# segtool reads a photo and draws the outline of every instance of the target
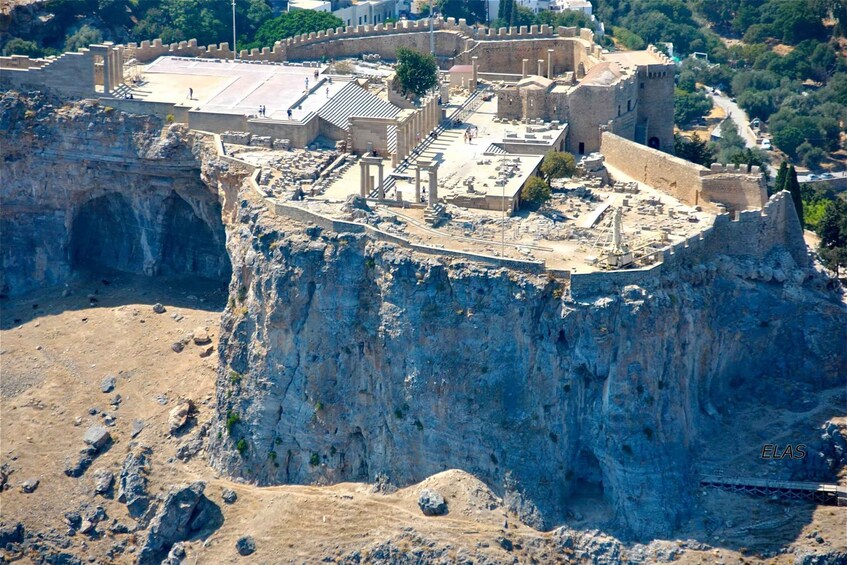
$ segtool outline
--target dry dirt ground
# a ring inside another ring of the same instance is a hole
[[[192,399],[198,407],[197,423],[208,421],[213,415],[217,353],[201,358],[202,347],[190,344],[179,354],[170,345],[198,326],[207,327],[216,347],[220,313],[227,299],[224,289],[160,282],[120,275],[103,282],[99,277],[75,284],[63,292],[40,292],[15,301],[3,300],[0,341],[0,462],[12,469],[8,489],[0,494],[0,522],[23,522],[28,531],[63,537],[67,529],[63,514],[102,505],[108,515],[96,537],[74,534],[66,551],[92,563],[134,563],[142,534],[110,534],[105,526],[113,520],[134,525],[123,503],[94,494],[94,472],[105,467],[118,475],[132,441],[152,447],[149,491],[161,495],[172,485],[206,480],[206,495],[222,508],[224,525],[206,538],[189,541],[185,563],[292,563],[335,562],[356,552],[364,564],[375,551],[413,552],[421,548],[438,548],[443,562],[563,563],[587,561],[553,549],[552,534],[539,532],[518,523],[482,483],[462,471],[447,471],[391,494],[375,493],[369,484],[341,484],[327,487],[287,486],[260,488],[225,479],[208,466],[204,452],[185,463],[174,458],[175,446],[184,439],[168,435],[168,414],[180,398]],[[116,419],[109,429],[115,443],[78,479],[64,475],[66,460],[78,454],[86,428],[102,421],[104,412]],[[802,527],[792,532],[802,544],[815,543],[807,537],[813,531],[825,532],[828,539],[845,530],[845,509],[810,508]],[[681,563],[729,563],[758,561],[735,550],[686,551],[677,561]],[[432,486],[446,497],[451,512],[445,517],[424,517],[416,505],[419,491]],[[709,498],[717,513],[722,505],[746,504],[770,513],[767,503],[724,493]],[[249,557],[238,556],[234,542],[245,533],[255,537],[257,551]],[[7,552],[0,547],[0,562],[34,563],[39,556]],[[114,391],[101,393],[101,381],[108,374],[117,376]],[[220,499],[224,487],[237,491],[238,500],[229,506]],[[29,479],[39,479],[38,489],[25,495],[19,485]],[[130,432],[133,420],[144,420],[144,429],[133,439]],[[515,544],[509,553],[497,541],[505,537]],[[117,542],[126,545],[123,553],[107,555]],[[156,315],[151,306],[160,301],[168,311]],[[720,536],[743,538],[744,532],[723,531]],[[779,555],[773,562],[792,563],[792,555]],[[122,398],[117,408],[110,404],[118,393]],[[737,549],[744,539],[732,542]]]

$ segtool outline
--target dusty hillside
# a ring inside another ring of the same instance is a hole
[[[116,499],[117,484],[107,498],[94,493],[95,474],[106,468],[118,479],[126,454],[142,444],[151,447],[148,490],[152,496],[163,496],[172,485],[206,481],[205,494],[221,510],[224,520],[220,528],[186,543],[184,563],[312,563],[317,562],[378,563],[491,563],[620,562],[624,557],[633,562],[732,563],[758,561],[755,554],[776,555],[770,562],[795,563],[795,548],[776,549],[796,534],[797,555],[813,550],[836,555],[847,516],[844,509],[779,504],[723,493],[700,493],[701,502],[719,515],[731,506],[736,525],[745,514],[759,517],[763,527],[748,529],[722,526],[709,542],[693,523],[690,530],[700,541],[624,545],[595,531],[586,533],[564,528],[543,534],[523,525],[504,511],[502,501],[472,475],[448,470],[402,490],[359,483],[343,483],[332,486],[281,486],[261,488],[222,479],[207,465],[204,450],[184,462],[175,458],[177,447],[190,441],[213,413],[216,355],[201,357],[201,352],[217,345],[216,329],[225,300],[221,290],[165,284],[124,275],[103,281],[99,278],[70,286],[65,293],[45,292],[2,303],[1,357],[2,369],[2,417],[0,461],[10,472],[7,489],[0,494],[0,538],[18,521],[24,523],[26,541],[5,546],[2,558],[19,563],[39,562],[65,553],[65,563],[134,563],[146,534],[135,530],[136,521]],[[75,459],[87,428],[104,420],[103,413],[114,418],[114,426],[107,427],[114,442],[79,479],[65,475],[66,461]],[[168,415],[180,399],[193,399],[198,411],[186,429],[173,438],[168,431]],[[417,506],[418,494],[426,487],[437,491],[445,497],[450,511],[445,516],[425,517]],[[65,513],[94,514],[98,505],[106,511],[90,533],[69,535]],[[189,342],[180,354],[171,346],[199,327],[209,327],[212,343],[202,346]],[[235,549],[236,540],[249,533],[255,541],[255,554],[242,558]],[[224,489],[234,489],[238,499],[231,505],[221,501]],[[40,481],[34,493],[23,493],[20,484],[32,479]],[[115,375],[114,391],[100,392],[106,375]],[[143,419],[144,427],[133,440],[133,423]],[[152,311],[156,301],[166,306],[163,314]],[[799,532],[784,517],[803,522]],[[740,547],[755,549],[742,557]],[[110,403],[120,394],[118,408]]]

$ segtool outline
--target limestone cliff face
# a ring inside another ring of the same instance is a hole
[[[0,227],[3,234],[1,293],[14,296],[30,289],[64,282],[75,267],[96,267],[143,274],[193,275],[229,281],[230,271],[217,187],[205,185],[201,179],[204,145],[175,125],[162,134],[162,122],[151,117],[131,116],[91,103],[64,105],[41,95],[24,97],[10,91],[0,97],[0,160],[2,164]]]
[[[648,292],[636,286],[586,302],[572,301],[560,282],[406,253],[362,236],[331,233],[287,220],[271,219],[259,203],[243,208],[228,241],[234,268],[230,305],[224,314],[218,387],[219,435],[213,441],[213,465],[261,484],[373,480],[379,472],[404,485],[447,468],[461,468],[477,475],[502,493],[505,485],[526,516],[540,525],[553,525],[566,513],[571,497],[595,493],[621,531],[640,537],[669,534],[689,512],[698,461],[693,447],[701,430],[713,432],[733,390],[746,381],[788,378],[807,381],[815,390],[835,385],[847,372],[847,361],[841,349],[847,338],[847,314],[838,294],[819,290],[816,278],[799,269],[788,252],[777,249],[767,261],[795,275],[789,282],[762,282],[743,277],[737,260],[719,256],[709,265],[667,273],[660,287]]]

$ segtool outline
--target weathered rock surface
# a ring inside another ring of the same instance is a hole
[[[111,442],[111,435],[105,427],[99,425],[95,425],[88,428],[83,438],[85,443],[91,446],[95,449],[100,450]]]
[[[195,406],[191,400],[182,400],[169,412],[168,423],[169,432],[173,434],[177,432],[186,425]]]
[[[149,530],[139,552],[139,565],[157,565],[166,558],[173,545],[181,541],[187,540],[190,536],[219,527],[222,522],[219,508],[204,496],[205,483],[199,481],[191,484],[171,488],[151,522]]]
[[[767,258],[715,257],[716,265],[669,268],[652,288],[632,287],[579,300],[571,299],[560,281],[415,255],[355,234],[338,234],[274,217],[248,204],[242,210],[228,244],[235,274],[231,288],[244,290],[245,303],[232,305],[224,314],[220,346],[222,362],[217,386],[218,434],[210,433],[211,463],[224,472],[264,484],[369,481],[383,471],[402,487],[446,468],[463,468],[481,478],[528,523],[547,529],[561,521],[577,483],[596,484],[618,531],[637,537],[668,535],[687,518],[692,508],[700,441],[717,442],[738,394],[751,394],[755,386],[788,390],[800,382],[811,391],[837,386],[847,370],[842,344],[847,340],[847,311],[838,292],[828,291],[820,276],[806,270],[777,240]],[[766,264],[804,276],[782,282],[749,279],[732,268]],[[243,376],[237,384],[230,380],[230,370]],[[791,402],[787,392],[773,402]]]
[[[5,234],[0,283],[0,292],[12,297],[35,288],[64,283],[76,268],[104,268],[139,274],[186,274],[224,281],[230,280],[230,264],[224,249],[225,236],[217,190],[208,188],[201,180],[200,146],[179,126],[172,126],[165,136],[161,135],[162,122],[155,118],[110,111],[92,101],[66,105],[34,92],[26,97],[14,92],[0,93],[0,130],[5,138],[0,153],[3,164],[3,181],[0,185],[3,212],[0,216],[0,230]]]
[[[250,536],[241,536],[236,542],[236,549],[240,555],[245,556],[251,555],[256,549],[256,545],[254,539]]]
[[[147,489],[147,472],[148,458],[152,451],[148,448],[140,447],[129,453],[123,463],[120,474],[117,496],[118,501],[125,504],[131,516],[139,519],[149,507],[150,499]]]
[[[428,516],[438,516],[446,514],[448,511],[448,507],[442,495],[436,491],[429,489],[425,489],[421,491],[418,500],[418,504],[422,512]]]
[[[95,494],[109,495],[111,493],[114,482],[114,474],[107,469],[99,469],[93,473]]]

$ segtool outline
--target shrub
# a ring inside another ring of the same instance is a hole
[[[166,117],[166,121],[169,125],[170,124],[174,123],[175,119],[175,117],[174,115],[169,113]]]
[[[320,463],[320,458],[318,453],[314,452],[312,452],[310,457],[310,461],[309,461],[311,466],[318,466]]]
[[[541,164],[540,170],[542,174],[547,182],[555,178],[571,177],[576,171],[576,164],[574,156],[570,153],[551,150],[545,156]]]
[[[521,191],[521,197],[524,202],[534,206],[539,206],[550,199],[552,195],[549,185],[542,179],[538,177],[531,177],[524,186]]]
[[[240,417],[238,413],[230,410],[227,413],[226,423],[226,427],[228,434],[232,435],[232,431],[235,425],[240,421]]]
[[[247,450],[247,444],[246,440],[242,438],[243,439],[239,439],[236,445],[236,448],[241,456],[243,457],[245,454]]]
[[[229,372],[229,377],[231,384],[236,385],[240,383],[242,379],[242,375],[236,371],[231,369]]]

